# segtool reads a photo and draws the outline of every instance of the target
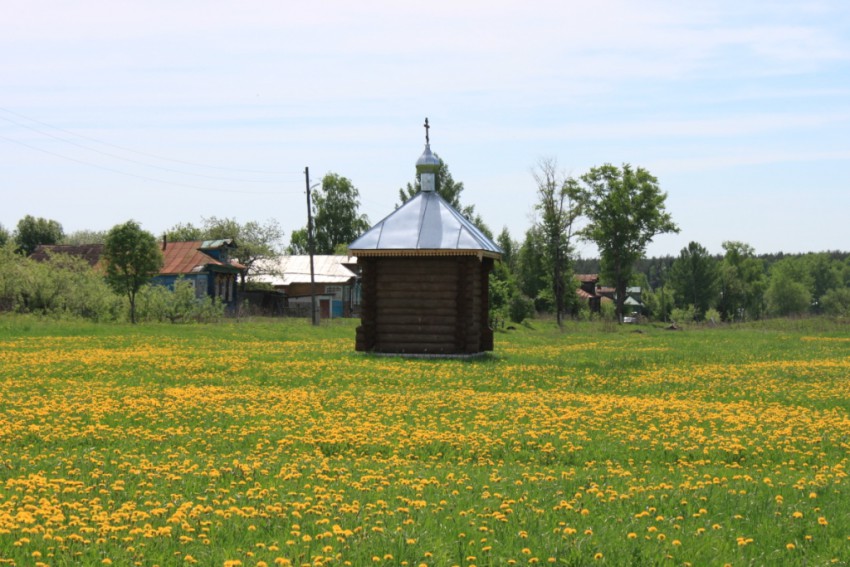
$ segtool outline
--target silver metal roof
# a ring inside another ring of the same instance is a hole
[[[267,259],[258,261],[255,266],[257,273],[248,276],[248,281],[267,283],[277,287],[286,286],[296,283],[311,283],[309,255],[289,255],[279,257],[275,259]],[[350,281],[357,276],[344,265],[357,263],[356,257],[333,255],[314,255],[314,279],[316,283],[331,284],[342,284]]]
[[[387,253],[394,251],[417,254],[428,254],[477,253],[492,257],[501,257],[502,250],[467,219],[435,192],[420,192],[384,219],[376,224],[348,247],[352,254]]]

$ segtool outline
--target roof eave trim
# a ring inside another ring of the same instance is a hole
[[[468,249],[464,250],[450,249],[373,249],[369,250],[365,249],[348,249],[351,255],[359,257],[375,257],[398,256],[419,257],[436,256],[476,256],[480,258],[486,258],[501,259],[501,254],[483,249]]]

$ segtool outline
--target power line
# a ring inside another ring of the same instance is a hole
[[[169,181],[148,176],[133,173],[89,162],[41,148],[32,145],[27,143],[0,135],[0,139],[57,157],[106,171],[139,179],[169,185],[205,191],[211,191],[244,194],[276,195],[285,194],[293,194],[301,191],[293,191],[289,192],[279,191],[250,191],[205,187],[183,183]]]
[[[139,155],[163,161],[204,168],[265,175],[301,175],[302,171],[279,171],[257,170],[205,164],[170,158],[140,151],[103,141],[96,138],[75,132],[26,116],[1,106],[0,110],[28,121],[80,138],[85,139],[106,146]],[[31,126],[25,125],[5,117],[0,117],[19,126],[30,129],[62,141],[76,145],[80,147],[106,155],[156,168],[188,175],[192,175],[217,179],[214,177],[173,170],[150,164],[147,164],[93,149],[39,130]],[[258,182],[252,180],[230,179],[237,181],[245,181]],[[263,183],[272,181],[259,181]]]
[[[57,136],[53,134],[10,119],[6,117],[0,116],[0,120],[4,120],[22,127],[77,147],[109,157],[128,162],[172,173],[220,181],[227,181],[247,183],[278,183],[278,181],[264,180],[257,180],[216,176],[197,173],[186,172],[179,170],[147,163],[142,161],[95,149],[73,141]]]

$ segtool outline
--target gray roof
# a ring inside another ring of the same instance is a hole
[[[256,264],[257,273],[248,276],[248,280],[254,282],[268,283],[276,287],[285,287],[295,283],[310,283],[310,257],[306,255],[287,255],[272,259],[259,260]],[[356,258],[347,256],[333,255],[314,255],[313,279],[316,283],[329,284],[343,284],[352,281],[357,276],[344,264],[356,264]]]
[[[430,254],[449,255],[474,253],[499,258],[503,251],[467,219],[435,192],[420,192],[366,232],[350,245],[349,249],[353,255],[375,255],[394,254],[426,255]]]

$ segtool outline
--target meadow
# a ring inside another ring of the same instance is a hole
[[[354,320],[312,327],[301,321],[247,321],[208,325],[102,325],[0,317],[0,565],[209,565],[218,566],[341,565],[404,566],[573,565],[848,565],[850,561],[850,489],[847,474],[850,445],[850,328],[796,324],[665,331],[661,328],[568,324],[563,332],[544,323],[497,334],[495,353],[475,360],[403,359],[354,353]]]

